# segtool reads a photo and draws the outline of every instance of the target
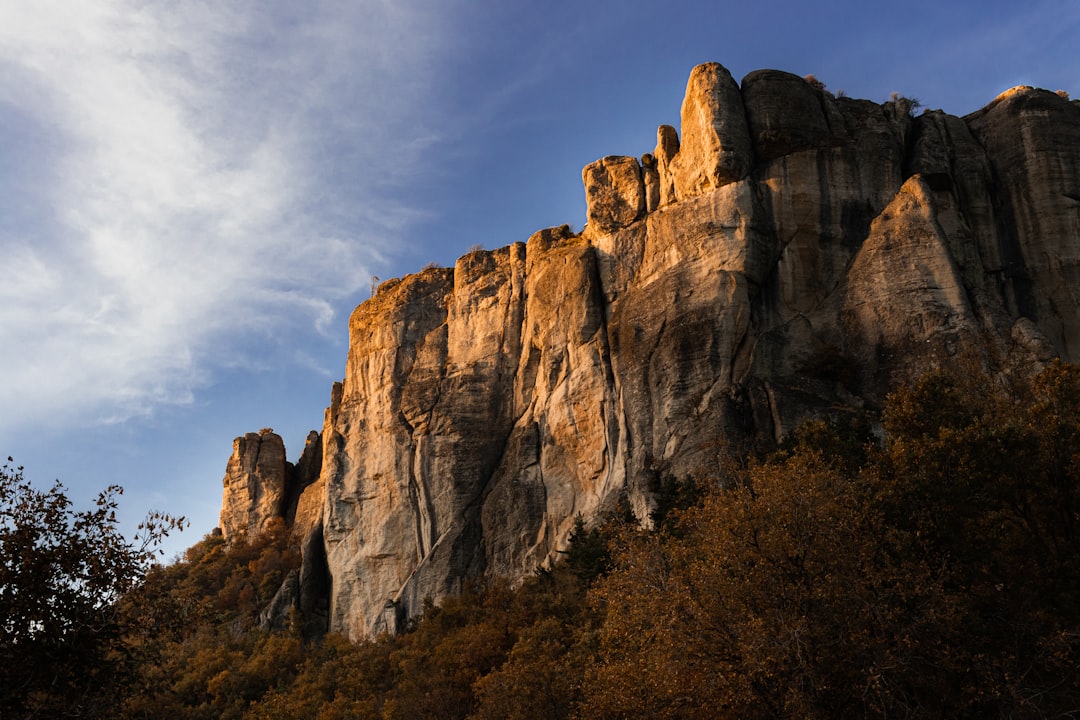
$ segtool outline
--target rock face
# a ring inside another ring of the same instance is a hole
[[[221,529],[226,538],[245,533],[253,535],[265,530],[271,519],[283,517],[286,478],[289,470],[282,438],[267,428],[258,433],[249,433],[234,440],[233,451],[226,468],[221,516]]]
[[[280,441],[264,435],[240,438],[229,464],[222,518],[225,533],[256,529],[276,511],[306,537],[304,568],[279,602],[284,607],[307,606],[333,630],[358,638],[393,629],[430,599],[456,593],[466,579],[486,574],[520,579],[557,557],[578,514],[588,520],[624,501],[647,523],[658,479],[716,472],[719,449],[735,441],[775,441],[809,416],[874,410],[892,385],[962,353],[993,366],[1035,367],[1055,356],[1080,361],[1080,107],[1046,91],[1018,87],[966,119],[931,111],[914,119],[903,97],[882,104],[833,96],[793,75],[774,71],[752,72],[740,86],[715,62],[693,70],[682,110],[682,142],[672,127],[660,127],[655,150],[644,158],[606,157],[583,170],[589,222],[579,236],[566,227],[539,231],[525,242],[466,255],[451,269],[432,269],[384,284],[350,318],[351,343],[344,382],[335,385],[321,438],[321,473],[302,482],[278,481]]]
[[[750,170],[752,158],[743,99],[739,87],[726,68],[718,63],[707,63],[694,68],[690,77],[681,111],[682,139],[681,146],[671,163],[677,200],[685,200],[744,178]]]
[[[1011,313],[1032,319],[1055,346],[1071,358],[1080,355],[1080,245],[1076,240],[1080,232],[1080,107],[1046,90],[1022,87],[1004,93],[988,106],[967,119],[975,137],[985,149],[993,182],[992,204],[998,232],[998,253],[991,256],[1006,292]]]
[[[585,167],[582,174],[585,187],[588,211],[587,220],[589,224],[606,231],[611,231],[628,225],[641,217],[646,212],[646,191],[641,167],[636,158],[608,156]],[[659,185],[657,181],[656,186],[657,203],[659,194]]]
[[[234,440],[233,452],[227,464],[220,518],[220,527],[226,539],[239,534],[255,535],[265,530],[271,522],[278,520],[310,530],[318,520],[319,513],[306,506],[299,515],[297,509],[303,494],[308,495],[308,506],[315,493],[304,493],[306,489],[318,481],[322,465],[322,445],[319,433],[314,431],[309,434],[304,451],[296,467],[287,461],[285,448],[281,437],[267,427],[256,433],[249,433]]]

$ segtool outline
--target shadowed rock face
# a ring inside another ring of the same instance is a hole
[[[1000,282],[1013,315],[1030,318],[1061,353],[1073,359],[1080,355],[1080,244],[1077,239],[1080,234],[1080,106],[1048,91],[1021,86],[1003,94],[985,108],[965,118],[977,141],[985,148],[991,174],[990,195],[998,251],[991,269],[1001,275]]]
[[[457,592],[464,580],[484,573],[517,579],[557,557],[578,514],[588,519],[624,499],[647,522],[657,478],[716,472],[718,449],[731,442],[776,440],[808,416],[875,408],[891,386],[960,353],[1001,366],[1034,369],[1054,356],[1080,361],[1080,106],[1044,91],[1018,87],[965,119],[934,111],[912,119],[905,103],[835,98],[794,75],[773,71],[752,72],[740,86],[715,62],[693,70],[682,110],[682,141],[671,127],[660,127],[656,149],[642,159],[606,157],[583,170],[589,223],[579,236],[564,228],[539,231],[525,243],[465,255],[453,269],[434,269],[385,283],[350,319],[351,343],[344,382],[335,385],[321,438],[322,473],[295,491],[294,523],[318,569],[293,579],[292,595],[315,607],[319,592],[328,593],[328,628],[356,638],[372,635],[419,611],[423,600]],[[222,528],[258,528],[284,491],[251,455],[252,436],[244,437],[230,461]]]
[[[745,107],[749,134],[755,158],[760,162],[775,159],[801,150],[822,149],[841,144],[848,139],[846,128],[838,108],[831,102],[832,98],[803,79],[793,74],[774,70],[760,70],[749,74],[742,82],[742,96]]]

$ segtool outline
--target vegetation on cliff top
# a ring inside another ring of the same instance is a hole
[[[141,622],[126,624],[125,646],[143,660],[136,681],[124,687],[112,712],[115,717],[240,718],[610,718],[1065,717],[1080,704],[1080,413],[1080,368],[1055,363],[1026,385],[1006,386],[974,374],[935,373],[890,395],[880,423],[883,440],[861,422],[810,422],[770,457],[727,463],[716,476],[684,479],[668,487],[664,514],[650,531],[617,517],[591,529],[579,523],[564,561],[513,589],[496,579],[431,608],[399,636],[356,645],[334,636],[306,644],[298,628],[275,634],[257,629],[256,616],[297,559],[283,528],[229,545],[209,536],[171,567],[157,569],[113,608]]]

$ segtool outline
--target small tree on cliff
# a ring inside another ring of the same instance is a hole
[[[117,600],[136,586],[156,555],[156,547],[170,530],[181,528],[184,520],[155,512],[140,527],[141,536],[132,544],[119,533],[116,512],[122,488],[113,485],[101,493],[90,510],[75,510],[59,481],[47,490],[39,490],[24,479],[22,467],[12,467],[10,457],[0,470],[0,716],[7,718],[40,717],[105,717],[115,690],[128,678],[132,658],[124,642],[125,626],[117,610]]]

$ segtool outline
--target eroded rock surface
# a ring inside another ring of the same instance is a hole
[[[612,231],[630,224],[641,217],[646,212],[646,192],[641,168],[636,158],[608,156],[585,167],[582,172],[588,208],[587,220],[590,225],[603,231]],[[656,205],[659,201],[659,181],[658,176],[655,182]]]
[[[1080,107],[1045,91],[1017,88],[965,119],[934,111],[913,119],[903,98],[882,103],[834,97],[796,76],[775,71],[752,72],[739,87],[723,67],[713,62],[693,70],[682,109],[682,141],[673,128],[660,127],[655,150],[644,158],[605,157],[583,170],[589,223],[579,236],[565,226],[536,232],[527,242],[466,255],[451,269],[433,269],[386,283],[350,317],[351,341],[344,382],[335,385],[320,440],[321,473],[284,491],[275,474],[284,461],[279,439],[252,435],[239,439],[227,473],[222,525],[228,533],[259,528],[273,509],[290,518],[305,539],[304,568],[285,591],[280,607],[306,607],[320,626],[357,638],[392,629],[432,600],[457,592],[468,578],[486,574],[519,579],[557,557],[578,514],[588,520],[624,501],[647,523],[658,480],[717,471],[718,452],[726,445],[780,438],[809,416],[873,411],[893,384],[961,353],[995,367],[1035,368],[1056,356],[1080,362]]]
[[[742,94],[728,70],[718,63],[708,63],[696,67],[691,73],[681,111],[682,138],[680,150],[671,162],[677,200],[685,200],[744,178],[751,167],[752,153]]]
[[[268,427],[257,433],[248,433],[234,440],[234,448],[226,469],[220,523],[221,529],[226,539],[238,534],[255,535],[266,530],[270,522],[281,521],[295,528],[299,534],[306,535],[321,518],[322,495],[318,488],[322,467],[322,441],[318,432],[310,431],[298,464],[287,462],[283,439]]]
[[[266,529],[271,520],[283,517],[287,478],[289,470],[282,438],[267,428],[258,433],[249,433],[234,440],[233,451],[226,468],[220,525],[226,539],[238,534],[254,535]]]
[[[964,119],[985,151],[995,180],[989,191],[1000,253],[988,270],[998,274],[1012,314],[1030,318],[1060,351],[1073,358],[1080,354],[1080,244],[1076,241],[1080,234],[1080,115],[1077,104],[1046,90],[1020,86],[1001,95],[988,106]]]

